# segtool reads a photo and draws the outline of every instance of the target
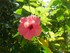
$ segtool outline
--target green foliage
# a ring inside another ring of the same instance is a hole
[[[32,37],[34,38],[30,41],[26,40],[22,37],[19,34],[17,30],[17,29],[19,25],[19,19],[22,17],[24,17],[32,14],[38,16],[40,18],[41,22],[42,32],[40,37],[38,38],[43,38],[47,40],[48,40],[50,47],[49,45],[50,50],[54,53],[69,53],[70,51],[70,0],[51,0],[48,6],[44,6],[47,4],[41,0],[4,0],[0,1],[0,6],[1,4],[0,9],[0,53],[50,53],[48,49],[49,48],[44,45],[42,45],[37,41],[39,40],[35,37]],[[44,44],[43,41],[42,44]]]
[[[43,49],[44,53],[50,53],[48,49],[49,48],[44,47],[46,46],[41,46],[45,49],[44,50]]]

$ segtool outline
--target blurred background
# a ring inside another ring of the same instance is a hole
[[[0,0],[0,53],[53,53],[51,52],[56,53],[70,53],[70,0]],[[39,37],[39,41],[37,38],[33,37],[31,41],[26,40],[22,37],[19,34],[17,30],[17,29],[19,25],[19,21],[21,17],[25,17],[29,15],[31,15],[31,14],[35,15],[39,17],[40,17],[41,21],[42,32],[40,36]]]

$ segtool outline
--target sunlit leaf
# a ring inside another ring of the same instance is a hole
[[[37,7],[38,5],[36,3],[32,2],[31,1],[30,5]]]
[[[29,0],[33,2],[37,0]]]
[[[49,32],[49,37],[50,35],[49,41],[55,41],[56,39],[55,40],[55,36],[54,32],[50,31]]]
[[[18,9],[17,9],[15,13],[21,15],[22,13],[22,8]]]
[[[35,14],[35,9],[33,7],[29,6],[23,6],[22,8],[28,11],[28,12],[32,12],[30,13]]]
[[[55,33],[56,37],[58,36],[62,36],[63,32],[64,34],[64,30],[61,26],[58,31],[58,32]]]
[[[25,0],[15,0],[18,2],[23,2]]]
[[[64,38],[62,37],[58,37],[57,40],[64,40]]]
[[[56,43],[55,42],[55,46],[60,46],[60,44]]]
[[[54,38],[55,36],[54,32],[50,31],[49,30],[49,34],[51,38]]]

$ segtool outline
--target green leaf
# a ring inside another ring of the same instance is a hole
[[[47,40],[42,38],[39,38],[38,40],[39,42],[42,46],[44,50],[42,51],[45,53],[52,53],[52,52],[48,46],[49,46],[49,44]]]
[[[23,39],[18,43],[22,46],[20,47],[24,47],[24,45],[28,42],[24,39]]]
[[[47,18],[45,17],[41,17],[42,24],[46,25],[47,21]]]
[[[60,27],[56,33],[55,32],[56,37],[61,36],[64,32],[64,31],[63,27]]]
[[[39,5],[33,2],[31,2],[30,5],[33,6],[37,7]]]
[[[67,31],[70,33],[70,26],[66,24]]]
[[[18,2],[23,2],[25,0],[15,0]]]
[[[31,6],[23,6],[22,8],[28,11],[28,12],[32,12],[30,13],[35,14],[35,9]]]
[[[49,47],[47,47],[43,45],[44,46],[42,46],[44,50],[42,51],[45,53],[50,53],[49,49],[47,48]]]
[[[56,6],[61,4],[61,0],[55,0],[52,5]],[[51,1],[52,1],[53,0],[51,0]]]
[[[60,21],[64,20],[64,16],[62,15],[56,18],[58,19],[56,20]]]
[[[53,15],[57,13],[58,10],[59,12],[59,9],[55,9],[57,10],[54,10],[50,13]]]
[[[51,26],[50,20],[52,19],[47,18],[44,14],[44,17],[42,13],[41,20],[41,21],[43,25],[50,24]]]
[[[45,9],[48,11],[50,8],[51,10],[51,7],[53,4],[55,0],[51,0],[49,4]]]
[[[16,10],[16,14],[17,14],[21,15],[22,13],[22,8]]]
[[[46,26],[42,26],[42,32],[44,33],[48,32],[48,28]]]
[[[42,12],[46,9],[40,6],[38,7],[36,7],[36,11],[38,11]]]
[[[30,0],[30,2],[35,2],[37,0]]]
[[[19,35],[19,32],[17,32],[14,36],[13,34],[13,38],[14,38]]]
[[[51,0],[49,6],[48,4],[48,8],[52,6],[52,5],[55,0]]]

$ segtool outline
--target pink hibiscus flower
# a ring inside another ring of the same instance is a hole
[[[20,19],[20,24],[18,28],[18,31],[20,34],[22,36],[26,39],[31,40],[33,36],[39,36],[41,33],[42,32],[40,24],[40,19],[37,17],[33,15],[29,15],[31,16],[25,17],[27,18],[23,17]]]

